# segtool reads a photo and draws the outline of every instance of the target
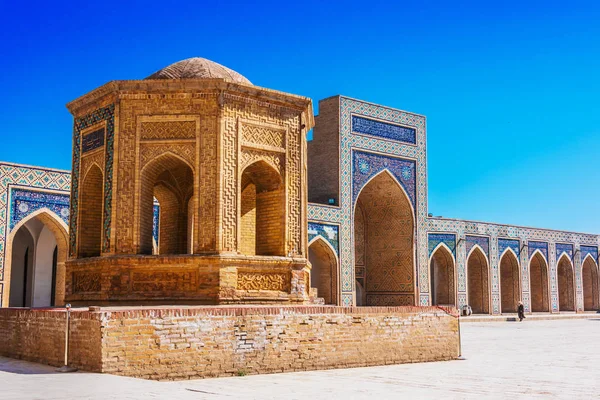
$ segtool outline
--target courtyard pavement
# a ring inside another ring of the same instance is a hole
[[[0,357],[0,399],[103,399],[310,399],[387,399],[403,397],[408,398],[558,398],[575,399],[600,398],[600,316],[587,319],[481,323],[474,322],[461,325],[464,360],[418,364],[293,373],[171,382],[159,382],[99,374],[84,373],[58,374],[51,367]]]

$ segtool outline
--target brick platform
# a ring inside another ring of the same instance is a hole
[[[274,307],[227,306],[213,307],[140,307],[132,308],[110,307],[95,310],[75,309],[72,313],[70,364],[84,370],[151,379],[166,380],[367,366],[446,360],[457,358],[459,345],[457,314],[455,310],[436,307],[308,307],[304,306]],[[0,309],[0,355],[61,366],[64,337],[65,309],[20,309]]]

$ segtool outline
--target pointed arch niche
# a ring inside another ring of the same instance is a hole
[[[358,255],[357,259],[365,266],[355,265],[355,269],[364,267],[364,292],[365,306],[386,306],[415,305],[414,222],[414,214],[409,198],[401,185],[388,170],[384,170],[367,182],[360,192],[356,202],[354,216],[355,229],[362,229],[362,235],[355,232],[355,251]],[[361,303],[361,299],[357,299],[357,303]]]
[[[600,308],[599,283],[599,278],[598,265],[591,255],[588,254],[585,258],[582,267],[583,292],[584,298],[584,311],[598,311]]]
[[[575,301],[574,278],[574,274],[572,262],[565,252],[559,258],[557,269],[558,286],[559,306],[559,311],[575,311]]]
[[[511,248],[507,248],[501,257],[500,262],[500,282],[501,304],[501,313],[516,313],[518,309],[518,304],[521,299],[520,288],[520,275],[518,258]]]
[[[530,277],[530,285],[531,307],[532,312],[550,312],[549,291],[548,264],[543,254],[538,250],[536,250],[530,259],[529,265]]]
[[[490,292],[489,265],[486,256],[480,246],[475,245],[471,251],[467,259],[467,271],[468,293],[468,302],[472,309],[474,314],[490,314]]]
[[[309,245],[309,260],[312,266],[311,273],[311,288],[316,288],[318,297],[323,299],[326,305],[338,305],[339,288],[339,273],[338,258],[334,250],[329,243],[319,236],[313,239]]]
[[[444,243],[440,243],[433,253],[430,259],[430,273],[432,300],[432,305],[456,305],[456,292],[455,265],[454,258],[451,251]]]

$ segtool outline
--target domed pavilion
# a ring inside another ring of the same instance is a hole
[[[141,80],[111,81],[66,105],[74,117],[72,188],[69,239],[69,259],[66,265],[66,301],[82,305],[123,304],[147,304],[310,303],[310,265],[307,261],[307,219],[306,134],[314,125],[311,99],[258,87],[236,71],[202,58],[191,58],[170,65]]]

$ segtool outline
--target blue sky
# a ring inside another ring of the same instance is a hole
[[[314,102],[337,93],[426,115],[428,120],[429,209],[434,215],[542,227],[600,233],[600,170],[597,163],[600,146],[600,7],[599,1],[541,2],[457,2],[435,1],[394,2],[314,1],[290,2],[159,2],[143,1],[109,2],[19,2],[0,0],[0,88],[0,160],[70,169],[72,119],[64,104],[113,79],[140,79],[173,62],[195,56],[206,57],[236,70],[258,85],[311,97]]]

